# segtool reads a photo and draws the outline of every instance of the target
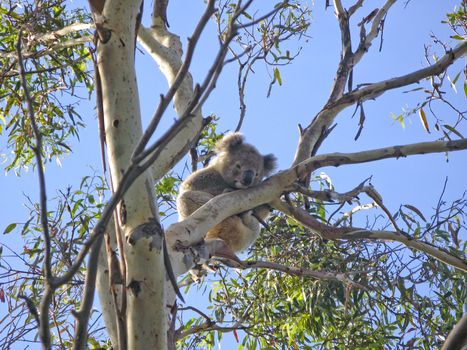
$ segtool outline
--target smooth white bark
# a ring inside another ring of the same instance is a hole
[[[182,65],[182,44],[178,36],[174,35],[169,32],[162,26],[156,26],[151,28],[147,28],[141,27],[138,34],[138,40],[145,50],[151,55],[158,65],[160,70],[167,80],[169,86],[172,85],[179,70]],[[167,146],[161,153],[159,157],[159,161],[152,167],[153,176],[156,182],[160,179],[174,166],[177,159],[176,155],[187,151],[187,145],[189,145],[195,140],[202,128],[203,117],[201,107],[194,112],[194,117],[188,122],[186,126]],[[173,101],[175,111],[179,117],[184,113],[190,101],[193,97],[193,82],[191,74],[188,72],[185,77],[175,95]]]
[[[125,252],[127,267],[126,281],[127,303],[127,327],[128,349],[167,349],[167,323],[165,317],[165,268],[163,262],[160,232],[147,231],[145,235],[140,235],[143,229],[154,226],[141,226],[158,220],[153,193],[153,184],[150,173],[145,173],[138,178],[126,193],[119,208],[119,216],[126,243],[131,240],[132,244],[125,243]],[[114,185],[119,183],[123,171],[130,165],[132,152],[142,133],[140,110],[134,63],[135,24],[141,1],[131,2],[117,1],[106,1],[101,24],[110,34],[108,42],[98,42],[98,65],[102,83],[105,129],[112,180]]]

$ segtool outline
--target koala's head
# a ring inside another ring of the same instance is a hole
[[[263,177],[268,176],[274,169],[276,165],[276,157],[271,154],[262,156],[254,146],[244,143],[244,138],[242,134],[238,133],[233,133],[225,136],[216,144],[216,151],[217,157],[215,166],[229,186],[240,189],[250,187],[259,183]]]

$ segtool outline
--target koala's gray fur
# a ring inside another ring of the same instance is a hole
[[[193,173],[181,184],[177,202],[177,207],[180,221],[188,216],[212,198],[223,193],[239,189],[244,189],[256,185],[273,171],[276,165],[276,159],[274,155],[270,154],[262,156],[254,146],[244,143],[244,136],[239,133],[233,133],[223,137],[216,145],[216,158],[210,165]],[[221,239],[235,252],[241,251],[249,247],[256,239],[260,231],[259,220],[253,216],[253,210],[229,217],[210,230],[205,237],[206,241],[213,239]],[[255,214],[263,220],[269,215],[269,209],[266,205],[254,209]]]

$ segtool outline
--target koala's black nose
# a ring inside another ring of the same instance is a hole
[[[248,186],[252,184],[254,176],[254,172],[250,170],[248,170],[244,172],[243,177],[243,181],[242,181],[244,185]]]

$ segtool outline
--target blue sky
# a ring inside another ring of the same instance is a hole
[[[324,11],[324,1],[316,1],[317,5],[313,9],[313,19],[307,40],[302,39],[297,45],[302,47],[301,53],[290,66],[280,67],[283,86],[274,86],[270,98],[266,97],[271,70],[261,64],[257,65],[246,90],[247,116],[242,130],[248,141],[255,144],[263,153],[273,153],[278,157],[279,169],[287,168],[292,162],[298,139],[298,124],[307,125],[327,100],[340,54],[340,35],[332,7]],[[429,216],[440,195],[445,177],[449,177],[445,198],[448,202],[457,198],[466,190],[467,152],[450,153],[448,163],[444,154],[411,157],[406,159],[381,161],[368,164],[323,169],[332,179],[337,191],[343,192],[353,188],[372,174],[372,182],[383,197],[386,205],[392,213],[402,204],[412,204]],[[379,39],[376,39],[370,51],[354,70],[354,84],[374,82],[405,74],[425,66],[424,45],[431,45],[430,35],[434,34],[441,39],[452,43],[448,26],[440,23],[446,12],[451,11],[458,2],[451,0],[439,1],[435,0],[421,1],[413,0],[404,8],[405,1],[400,1],[391,9],[385,24],[383,49],[378,53]],[[353,108],[345,109],[336,120],[338,126],[321,147],[320,153],[357,151],[393,145],[435,140],[440,134],[425,132],[416,114],[409,118],[404,129],[391,119],[391,113],[398,114],[405,108],[413,107],[424,97],[419,93],[403,94],[404,88],[386,94],[376,100],[365,102],[366,122],[360,138],[355,142],[354,137],[358,129],[358,116],[351,119]],[[46,172],[49,198],[53,198],[57,190],[71,185],[76,189],[82,177],[101,168],[95,114],[92,101],[83,100],[80,106],[87,128],[81,131],[80,141],[73,141],[73,153],[61,160],[61,166],[51,163]],[[34,201],[38,200],[37,173],[24,171],[19,178],[12,173],[0,175],[2,194],[0,198],[0,232],[11,222],[25,222],[27,213],[22,204],[25,200],[24,194],[29,195]],[[219,131],[235,129],[239,113],[236,79],[236,63],[225,68],[214,92],[203,108],[204,116],[214,113],[220,117]],[[166,92],[167,84],[149,55],[137,53],[137,70],[143,121],[147,123],[155,108],[160,94]],[[185,44],[196,24],[193,20],[199,17],[204,9],[204,1],[179,1],[170,4],[168,17],[170,30],[180,35]],[[195,82],[201,82],[218,47],[212,22],[204,32],[199,46],[196,50],[191,69]],[[456,94],[445,87],[458,107],[465,110],[467,106],[460,79],[458,80]],[[0,234],[0,242],[21,249],[18,229],[6,236]],[[460,60],[449,71],[452,78],[465,66],[465,60]],[[161,128],[169,126],[176,115],[170,111],[164,117]],[[358,11],[353,24],[370,12],[373,8],[366,8]],[[453,120],[452,111],[440,106],[439,111],[448,120]],[[4,135],[0,139],[0,153],[7,153]],[[465,126],[459,130],[465,137],[467,130]],[[260,0],[261,7],[272,3]],[[382,1],[372,1],[376,6],[381,6]],[[467,239],[464,231],[460,238]],[[437,46],[436,53],[443,54]],[[347,7],[351,2],[344,1]]]

